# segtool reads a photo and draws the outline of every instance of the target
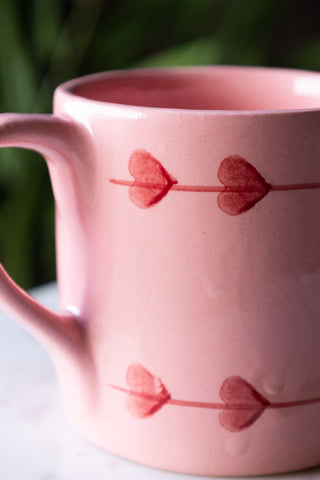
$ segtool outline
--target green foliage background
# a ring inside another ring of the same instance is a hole
[[[0,0],[0,112],[51,112],[51,104],[54,88],[63,81],[76,76],[109,69],[148,66],[206,64],[226,64],[276,66],[320,70],[320,56],[319,4],[314,0],[182,0],[5,0]],[[54,203],[45,162],[35,152],[9,148],[0,151],[0,259],[16,281],[26,288],[53,280],[55,276],[54,241]]]

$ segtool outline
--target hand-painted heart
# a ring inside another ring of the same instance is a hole
[[[254,166],[238,155],[233,155],[224,159],[220,164],[217,175],[221,183],[225,186],[225,190],[218,195],[218,205],[224,212],[230,215],[238,215],[249,210],[268,193],[271,187],[254,167]]]
[[[152,415],[160,409],[165,404],[170,400],[171,396],[163,384],[160,378],[154,376],[140,364],[133,364],[127,369],[126,380],[130,390],[126,402],[127,407],[131,414],[137,418],[145,418]]]
[[[220,390],[220,396],[226,407],[219,413],[219,421],[222,427],[231,432],[239,432],[251,426],[261,415],[270,404],[267,400],[252,387],[249,383],[239,376],[233,376],[227,378],[223,383]]]
[[[173,184],[177,183],[177,180],[168,173],[158,160],[145,150],[136,150],[131,155],[129,161],[129,171],[134,178],[134,182],[129,189],[129,194],[132,201],[135,204],[139,207],[144,209],[156,204],[168,193]]]

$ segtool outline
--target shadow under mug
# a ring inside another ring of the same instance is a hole
[[[4,114],[0,115],[0,146],[16,146],[35,150],[46,157],[55,198],[57,263],[61,314],[47,310],[16,285],[2,267],[0,274],[0,307],[27,327],[47,348],[54,363],[68,414],[75,427],[93,443],[132,460],[166,470],[203,475],[255,475],[300,469],[320,464],[320,294],[320,226],[320,73],[267,68],[212,66],[114,71],[72,80],[55,90],[53,115]]]

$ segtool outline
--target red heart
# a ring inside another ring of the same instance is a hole
[[[177,180],[171,176],[164,168],[158,160],[145,150],[136,150],[131,155],[129,161],[129,170],[134,179],[134,183],[130,186],[129,191],[130,198],[134,204],[141,208],[147,208],[159,202],[168,192],[171,188],[173,184],[177,183]]]
[[[268,193],[271,187],[254,167],[254,166],[238,155],[233,155],[224,159],[220,164],[217,175],[221,183],[225,185],[225,190],[218,195],[218,205],[224,212],[230,215],[238,215],[249,210]]]
[[[129,394],[126,400],[126,404],[128,409],[132,415],[138,418],[145,418],[152,415],[160,409],[165,404],[169,401],[171,397],[169,393],[159,377],[154,376],[140,364],[133,364],[127,369],[126,380],[130,390]]]
[[[270,404],[267,400],[252,387],[253,386],[239,376],[233,376],[227,378],[223,383],[220,390],[220,396],[226,407],[219,413],[219,421],[222,427],[231,432],[238,432],[251,426],[261,415]]]

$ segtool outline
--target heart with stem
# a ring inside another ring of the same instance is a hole
[[[129,187],[129,195],[132,202],[140,208],[147,209],[158,204],[170,191],[181,192],[198,192],[207,193],[214,192],[218,193],[217,202],[220,209],[225,213],[231,216],[237,216],[250,210],[270,192],[278,191],[299,190],[320,188],[320,182],[311,183],[284,185],[272,185],[268,183],[257,169],[245,159],[238,155],[231,155],[223,159],[218,168],[217,177],[222,185],[183,185],[178,182],[151,153],[143,149],[138,149],[131,154],[128,165],[129,171],[134,179],[133,181],[114,179],[110,179],[111,183]]]

